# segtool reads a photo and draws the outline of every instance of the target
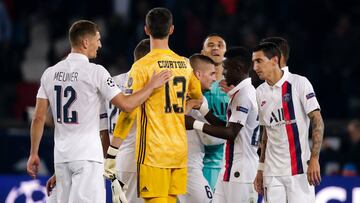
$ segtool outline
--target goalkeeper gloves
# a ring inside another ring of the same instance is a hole
[[[127,188],[126,185],[119,180],[115,177],[111,180],[111,182],[112,198],[112,202],[115,203],[128,203],[127,198],[126,200],[125,192]]]
[[[110,145],[107,151],[107,154],[104,166],[105,169],[104,174],[105,177],[111,180],[115,178],[116,170],[116,165],[115,158],[118,151],[118,148],[116,148]]]

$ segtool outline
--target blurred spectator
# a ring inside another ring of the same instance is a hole
[[[341,151],[342,160],[341,158],[342,171],[342,175],[347,176],[352,176],[359,175],[360,169],[360,120],[356,119],[350,121],[347,127],[348,136],[343,139],[341,146]]]

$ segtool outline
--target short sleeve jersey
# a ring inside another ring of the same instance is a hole
[[[283,71],[283,76],[275,85],[270,86],[265,82],[258,87],[256,91],[259,110],[259,115],[260,125],[265,126],[268,138],[265,159],[264,176],[282,176],[302,174],[307,171],[307,162],[310,157],[310,153],[308,136],[310,120],[308,116],[309,113],[320,108],[319,104],[312,86],[308,79],[302,76],[285,71]]]
[[[103,162],[102,146],[99,134],[100,112],[100,106],[104,104],[102,99],[111,100],[121,91],[115,84],[112,78],[105,68],[90,62],[86,56],[81,54],[71,53],[66,59],[47,69],[43,74],[41,78],[41,84],[36,98],[48,99],[51,108],[55,126],[55,136],[54,159],[55,163],[59,163],[80,160],[89,160]]]
[[[259,158],[257,154],[257,149],[259,142],[259,132],[258,109],[256,98],[256,91],[254,87],[251,83],[251,79],[249,78],[242,81],[234,88],[229,92],[230,98],[229,106],[227,111],[228,123],[238,123],[243,126],[234,140],[227,140],[225,147],[224,157],[223,178],[222,176],[223,181],[227,181],[245,183],[252,183],[255,178],[258,165]]]
[[[137,121],[137,133],[136,154],[138,163],[161,168],[178,168],[187,166],[187,142],[184,118],[184,113],[187,95],[194,99],[202,98],[200,83],[193,73],[193,70],[187,60],[170,50],[154,49],[144,57],[134,63],[130,71],[126,93],[134,92],[144,87],[149,81],[153,74],[165,70],[171,70],[173,78],[162,87],[155,90],[145,102],[138,108]]]

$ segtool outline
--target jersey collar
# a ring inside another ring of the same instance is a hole
[[[283,71],[283,75],[279,81],[273,86],[278,87],[282,87],[283,83],[287,80],[289,76],[289,72],[287,71]]]
[[[245,79],[242,81],[236,86],[231,90],[228,92],[229,97],[230,97],[237,92],[237,91],[246,86],[251,85],[251,78],[246,78],[248,79]]]
[[[83,54],[77,53],[70,53],[67,57],[67,59],[71,59],[82,60],[86,61],[90,62],[89,61],[88,57]]]
[[[287,66],[285,66],[281,68],[284,72],[288,72],[289,71],[289,67]]]
[[[173,51],[169,49],[152,49],[151,52],[162,53],[173,53]]]

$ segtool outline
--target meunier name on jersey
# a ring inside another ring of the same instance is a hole
[[[70,82],[77,82],[77,80],[78,72],[69,72],[71,73],[65,72],[55,72],[54,75],[54,80],[56,81],[65,82],[69,81]]]
[[[162,60],[157,62],[159,66],[159,68],[185,68],[187,67],[185,62],[183,61],[176,61]]]

